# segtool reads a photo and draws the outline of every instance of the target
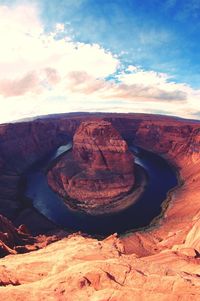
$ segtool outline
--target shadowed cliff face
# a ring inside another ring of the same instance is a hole
[[[118,238],[114,235],[102,241],[75,234],[36,252],[20,255],[8,256],[1,260],[0,272],[0,299],[21,300],[51,300],[90,301],[124,301],[141,300],[148,301],[185,300],[198,301],[200,296],[199,283],[200,243],[200,202],[200,122],[151,115],[117,114],[99,114],[95,115],[89,114],[74,115],[70,114],[34,122],[0,126],[0,211],[12,216],[13,220],[20,215],[26,217],[21,212],[28,210],[17,192],[19,178],[22,172],[34,162],[61,144],[66,144],[66,134],[71,138],[82,121],[91,120],[99,117],[111,122],[124,139],[130,142],[159,153],[172,162],[179,170],[182,183],[170,196],[170,202],[162,218],[155,227],[146,231],[140,231]],[[36,216],[32,217],[30,212],[28,223],[34,224]]]
[[[52,122],[47,123],[39,122],[33,123],[24,123],[0,125],[0,212],[8,217],[12,219],[15,218],[23,207],[22,201],[19,196],[20,190],[20,177],[25,170],[32,164],[46,155],[61,144],[68,140],[67,135],[60,130],[58,130],[56,123]]]
[[[97,214],[108,211],[105,206],[113,206],[113,202],[124,196],[133,188],[134,182],[134,159],[132,154],[128,149],[127,145],[120,135],[109,122],[102,120],[82,122],[75,134],[73,140],[73,147],[72,154],[67,154],[59,159],[55,166],[48,171],[48,182],[51,187],[62,196],[66,198],[66,203],[70,205],[69,197],[75,200],[77,209],[83,210],[87,212],[89,210]]]
[[[27,232],[25,228],[24,227],[20,227],[21,231],[15,228],[11,222],[6,218],[1,215],[0,216],[0,257],[2,257],[9,254],[15,254],[17,253],[14,249],[16,245],[24,245],[26,241],[27,242],[31,242],[31,240],[26,233]]]
[[[22,224],[18,227],[15,227],[12,222],[5,217],[0,214],[0,258],[4,257],[8,255],[14,255],[19,254],[26,253],[46,247],[47,245],[60,239],[67,236],[67,232],[63,231],[57,231],[56,233],[52,233],[47,235],[32,236],[26,226]],[[6,279],[4,277],[5,273],[2,278],[0,276],[0,287],[6,285],[11,284],[15,285],[7,274]],[[2,267],[0,264],[0,269]]]
[[[30,235],[25,225],[20,225],[20,227],[16,228],[7,218],[1,215],[0,216],[0,258],[10,254],[25,253],[31,251],[36,250],[47,245],[48,240],[44,237],[37,238]],[[49,241],[50,242],[55,240],[55,238],[51,237],[50,236]]]

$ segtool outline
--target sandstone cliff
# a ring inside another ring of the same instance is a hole
[[[199,270],[200,256],[200,227],[199,223],[200,217],[200,123],[193,121],[152,115],[128,114],[85,114],[80,115],[66,115],[38,121],[0,126],[0,165],[1,171],[0,200],[0,210],[15,219],[26,206],[18,194],[18,180],[21,173],[44,154],[67,141],[66,132],[70,139],[82,121],[95,119],[99,117],[112,122],[123,138],[160,154],[172,162],[179,171],[181,185],[169,195],[169,203],[161,219],[152,227],[145,231],[139,231],[125,235],[119,238],[113,236],[102,241],[76,234],[48,246],[44,249],[25,254],[11,255],[1,259],[0,266],[1,271],[0,275],[0,298],[12,300],[62,300],[77,301],[81,300],[102,301],[130,301],[134,300],[155,301],[199,300],[200,292]],[[29,141],[33,144],[32,148],[28,147]],[[34,223],[34,219],[29,218],[30,222]]]

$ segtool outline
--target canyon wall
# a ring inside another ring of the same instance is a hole
[[[200,126],[198,122],[170,117],[144,114],[108,114],[100,113],[98,114],[77,114],[67,114],[57,115],[47,118],[42,118],[34,121],[0,125],[0,213],[15,221],[19,214],[26,206],[20,194],[20,177],[31,165],[41,159],[61,145],[66,143],[73,138],[74,133],[82,121],[92,120],[99,118],[110,121],[126,141],[137,144],[147,149],[163,155],[177,166],[182,167],[182,166],[198,170],[200,137]],[[183,170],[184,176],[188,173],[188,177],[190,177],[190,172]]]
[[[75,131],[83,120],[91,120],[98,117],[110,121],[113,125],[129,143],[134,143],[163,156],[173,164],[179,172],[180,183],[178,188],[168,194],[168,201],[163,206],[165,210],[162,215],[150,228],[128,233],[120,237],[114,235],[102,240],[85,237],[80,234],[74,234],[48,246],[44,249],[21,255],[11,255],[1,259],[0,272],[0,298],[12,300],[30,300],[109,301],[129,301],[136,300],[153,301],[157,300],[162,301],[195,301],[199,300],[200,292],[199,267],[200,259],[200,122],[153,115],[139,114],[100,114],[68,114],[24,123],[0,125],[0,212],[16,221],[21,214],[27,210],[26,205],[20,195],[18,188],[20,175],[32,164],[46,154],[73,137]],[[34,222],[33,218],[28,220]]]

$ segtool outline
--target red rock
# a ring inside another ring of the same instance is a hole
[[[163,156],[175,165],[178,170],[182,183],[171,195],[171,200],[162,218],[154,227],[128,234],[120,238],[114,237],[104,241],[90,238],[85,238],[77,234],[54,243],[41,250],[25,254],[18,254],[2,258],[0,262],[0,300],[14,300],[33,301],[37,300],[104,301],[130,301],[135,300],[158,301],[198,301],[200,296],[199,279],[199,256],[189,256],[199,251],[200,187],[200,123],[198,122],[168,117],[142,114],[85,114],[58,116],[52,120],[46,119],[44,127],[29,125],[33,130],[35,126],[34,136],[32,130],[25,132],[24,125],[11,125],[0,126],[0,150],[1,174],[6,174],[17,166],[24,166],[28,167],[30,163],[39,158],[40,149],[51,150],[59,144],[59,135],[66,133],[71,137],[82,121],[93,119],[97,117],[105,118],[110,121],[123,137]],[[0,199],[0,207],[2,202],[7,211],[16,203],[18,207],[15,213],[24,209],[24,204],[21,199],[15,198],[17,187],[12,187],[12,197],[6,198],[6,189]],[[34,137],[35,142],[31,142],[34,147],[31,152],[31,146],[25,151],[25,145]],[[48,132],[48,123],[54,123],[56,129]],[[182,254],[172,247],[176,246],[181,249],[188,254]],[[23,160],[24,152],[28,152],[24,164]],[[49,142],[48,148],[45,145],[45,139]],[[122,246],[119,253],[118,245]],[[12,164],[8,165],[10,157]],[[22,169],[18,169],[19,176]],[[50,143],[51,138],[55,143]],[[16,129],[21,127],[21,131]],[[21,142],[22,138],[25,142]]]
[[[9,220],[1,215],[0,216],[0,257],[2,257],[9,254],[14,254],[17,252],[13,249],[18,245],[24,245],[25,240],[26,242],[29,240],[25,239],[26,235],[22,230],[18,232],[18,231]],[[30,238],[29,242],[32,243],[31,239]]]
[[[111,123],[103,120],[96,120],[94,121],[90,121],[82,122],[75,134],[73,140],[73,154],[74,158],[78,163],[81,168],[86,169],[91,172],[100,171],[110,171],[114,173],[124,174],[133,173],[133,164],[131,164],[131,159],[133,162],[133,156],[131,152],[129,152],[127,144],[122,138],[118,131],[113,127]]]
[[[157,300],[162,301],[170,300],[174,301],[183,300],[197,301],[200,293],[198,272],[199,268],[199,263],[178,255],[171,251],[141,258],[137,258],[133,255],[123,255],[119,253],[115,246],[117,238],[101,241],[76,235],[57,242],[48,246],[44,249],[26,254],[22,254],[6,257],[2,261],[0,267],[0,282],[2,285],[0,288],[0,300],[22,300],[26,301],[43,300],[68,300],[72,301],[105,300],[129,301],[136,300],[153,301]]]
[[[190,257],[194,257],[194,258],[198,257],[198,253],[195,249],[191,248],[181,248],[177,250],[180,254]]]
[[[47,234],[49,235],[42,235],[36,236],[34,237],[30,235],[28,230],[26,226],[24,225],[20,225],[17,230],[11,221],[10,221],[5,217],[1,215],[0,216],[0,257],[3,257],[10,254],[24,253],[28,252],[42,248],[51,243],[61,238],[61,237],[65,237],[67,234],[66,232],[60,233],[58,231],[54,234],[52,233]]]
[[[66,203],[70,203],[69,197],[78,201],[77,207],[88,212],[92,210],[96,214],[108,211],[106,207],[118,198],[125,195],[133,188],[134,182],[134,161],[133,154],[129,151],[126,143],[119,134],[109,122],[102,120],[95,120],[81,123],[73,138],[73,156],[67,155],[61,158],[49,173],[48,180],[51,187],[62,195],[66,197]]]

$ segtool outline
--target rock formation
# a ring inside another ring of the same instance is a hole
[[[77,201],[77,207],[88,212],[97,214],[108,211],[109,206],[113,206],[113,202],[124,196],[133,188],[134,182],[134,160],[133,155],[128,149],[127,143],[123,140],[119,133],[113,127],[110,122],[102,120],[82,122],[75,134],[73,140],[73,150],[71,155],[67,155],[61,158],[53,168],[48,172],[48,180],[49,184],[54,190],[59,192],[66,199],[66,203],[70,203],[67,199],[69,197]]]
[[[31,239],[28,237],[26,227],[22,226],[18,229],[16,229],[10,221],[6,218],[1,215],[0,216],[0,257],[2,257],[9,254],[15,254],[17,253],[15,249],[15,247],[20,245],[24,245],[24,242],[28,242],[28,240],[31,244]]]
[[[1,259],[0,272],[0,300],[27,301],[43,300],[68,301],[141,301],[168,301],[198,301],[200,292],[199,277],[199,259],[197,255],[193,254],[183,254],[167,249],[153,255],[140,257],[136,254],[127,255],[124,251],[123,243],[114,235],[102,241],[101,241],[76,234],[52,244],[41,250],[25,254],[10,256]]]
[[[24,224],[22,224],[17,228],[14,226],[12,222],[5,217],[1,215],[0,216],[0,258],[10,254],[24,253],[28,252],[42,248],[46,246],[50,243],[55,241],[67,235],[67,233],[63,231],[61,232],[57,232],[57,235],[50,233],[47,235],[32,236],[27,228]],[[0,282],[1,284],[1,279]]]
[[[161,219],[151,228],[134,232],[119,238],[114,235],[104,240],[84,237],[76,233],[52,244],[43,249],[25,254],[18,254],[2,258],[0,262],[0,300],[16,300],[33,301],[37,300],[102,301],[140,301],[167,301],[199,301],[200,291],[199,269],[200,259],[200,201],[200,122],[161,116],[141,114],[81,114],[73,115],[67,114],[30,122],[13,124],[0,125],[0,211],[11,217],[14,222],[21,216],[20,223],[29,223],[38,227],[40,223],[36,215],[32,215],[32,209],[19,194],[19,183],[20,175],[33,163],[60,145],[68,142],[66,135],[71,139],[81,122],[99,117],[111,122],[120,134],[128,140],[163,156],[173,164],[179,172],[180,184],[170,195],[169,203]],[[29,210],[29,218],[25,220],[26,210]],[[0,232],[9,232],[4,230]]]
[[[131,174],[132,180],[134,182],[133,175],[133,155],[128,151],[128,147],[126,142],[122,138],[118,131],[114,128],[110,122],[102,120],[98,121],[90,121],[82,122],[75,134],[73,140],[73,153],[74,159],[78,161],[79,166],[83,169],[85,169],[92,173],[94,171],[105,171],[121,174]]]

